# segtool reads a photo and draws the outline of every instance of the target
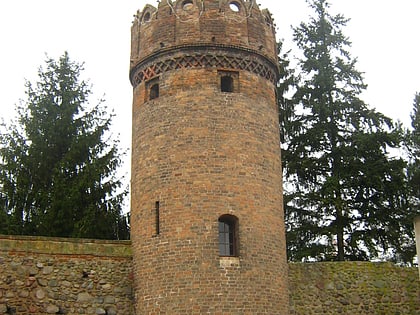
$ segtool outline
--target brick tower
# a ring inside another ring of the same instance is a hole
[[[278,75],[275,34],[271,16],[267,10],[260,10],[255,0],[161,0],[157,8],[147,4],[136,16],[132,28],[130,78],[133,88],[133,117],[131,218],[134,265],[136,314],[288,314],[288,269],[286,258],[278,118],[275,94],[275,85]]]

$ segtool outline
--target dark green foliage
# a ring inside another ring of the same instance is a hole
[[[411,161],[409,167],[409,174],[410,186],[412,189],[412,196],[416,199],[415,202],[418,207],[420,204],[420,93],[416,93],[413,105],[413,110],[411,116],[411,121],[412,129],[409,133],[409,153]]]
[[[78,79],[83,66],[71,61],[66,53],[56,61],[50,58],[46,62],[46,69],[39,69],[39,81],[33,86],[29,81],[26,87],[27,100],[17,108],[18,118],[13,126],[5,126],[1,135],[0,168],[0,196],[2,216],[7,216],[7,227],[0,227],[6,233],[68,237],[117,238],[118,222],[122,220],[121,208],[127,192],[122,187],[121,179],[116,178],[116,173],[122,162],[117,142],[108,138],[112,115],[108,115],[102,102],[87,111],[86,104],[91,92],[86,82]]]
[[[383,255],[402,256],[411,237],[412,229],[407,214],[407,187],[405,179],[405,163],[401,158],[392,158],[389,151],[400,146],[403,134],[400,127],[382,114],[371,109],[358,97],[365,88],[360,71],[355,70],[356,59],[351,58],[348,48],[351,42],[341,33],[348,20],[341,15],[331,16],[328,11],[329,6],[325,0],[308,1],[316,16],[294,29],[294,40],[302,54],[296,70],[300,75],[281,82],[279,96],[293,82],[293,96],[279,98],[281,127],[284,134],[283,158],[285,185],[285,207],[287,222],[287,238],[289,259],[299,261],[303,259],[330,260],[367,260]]]
[[[407,136],[407,143],[409,160],[408,169],[408,179],[410,190],[410,201],[413,212],[419,211],[420,207],[420,93],[416,93],[413,104],[413,110],[411,114],[411,125],[412,129],[408,131]]]

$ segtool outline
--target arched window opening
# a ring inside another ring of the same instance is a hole
[[[239,83],[239,72],[237,71],[232,71],[220,70],[218,71],[220,86],[220,91],[222,92],[226,92],[230,93],[234,92],[235,93],[239,93],[240,88]]]
[[[151,100],[155,99],[159,97],[159,85],[160,84],[157,83],[153,84],[150,88],[149,99]]]
[[[240,10],[240,5],[239,3],[234,1],[233,3],[232,1],[229,5],[230,9],[234,12],[239,12]]]
[[[234,90],[234,82],[232,77],[230,76],[222,76],[221,79],[221,91],[224,92],[233,92]]]
[[[186,0],[182,2],[182,6],[183,10],[187,11],[191,9],[192,8],[194,3],[193,2],[192,0]]]
[[[235,216],[229,215],[224,215],[219,218],[218,222],[219,236],[219,252],[220,256],[238,256],[238,220]]]
[[[148,12],[144,15],[143,20],[145,23],[150,22],[151,18],[151,16],[150,12]]]

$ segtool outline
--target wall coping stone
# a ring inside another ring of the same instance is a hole
[[[101,257],[109,257],[132,258],[131,241],[106,240],[88,239],[66,238],[35,236],[0,235],[0,252],[5,251],[15,255],[32,253],[56,255],[81,255]]]

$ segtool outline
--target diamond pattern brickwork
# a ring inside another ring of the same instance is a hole
[[[263,58],[254,58],[244,57],[237,53],[228,55],[223,53],[211,52],[213,53],[193,53],[177,56],[164,56],[152,62],[145,63],[141,63],[133,70],[131,79],[133,86],[136,86],[142,82],[172,70],[190,68],[217,68],[249,71],[256,74],[274,83],[275,84],[278,76],[277,71],[270,62],[267,61]]]

